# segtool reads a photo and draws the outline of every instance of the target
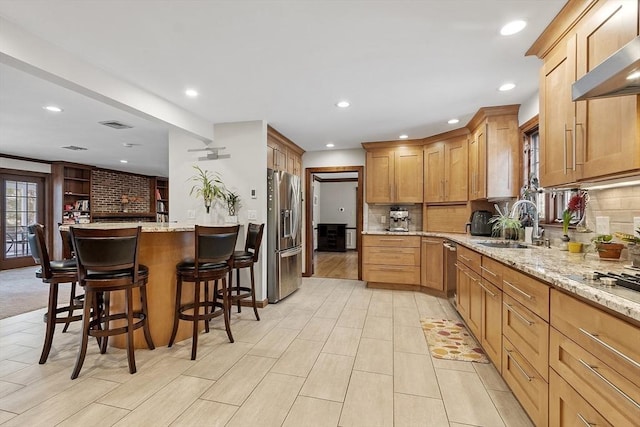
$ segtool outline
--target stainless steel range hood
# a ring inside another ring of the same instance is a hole
[[[573,101],[628,95],[635,94],[640,94],[640,36],[638,36],[589,72],[575,82],[572,86],[572,93]],[[628,78],[634,73],[635,78]]]

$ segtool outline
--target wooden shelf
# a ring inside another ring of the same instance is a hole
[[[85,197],[89,198],[90,196],[90,194],[82,193],[69,192],[65,192],[64,195],[67,196]]]
[[[155,213],[143,212],[145,213],[135,212],[116,212],[114,213],[109,212],[105,213],[93,213],[91,217],[96,218],[155,218]]]

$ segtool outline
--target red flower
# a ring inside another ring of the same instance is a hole
[[[572,212],[581,212],[584,208],[584,199],[582,195],[577,194],[573,196],[572,196],[568,204],[568,210]]]

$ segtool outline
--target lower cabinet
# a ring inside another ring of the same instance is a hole
[[[499,371],[501,371],[502,351],[502,291],[492,284],[482,279],[480,286],[482,289],[482,302],[481,341],[482,347],[487,355]]]
[[[443,239],[437,238],[423,237],[421,243],[422,247],[421,254],[422,259],[421,266],[421,286],[439,291],[444,291],[444,256]]]
[[[549,394],[549,425],[552,426],[562,427],[579,425],[588,426],[596,426],[609,427],[613,426],[608,420],[599,413],[576,391],[559,375],[552,369],[550,371]]]
[[[363,249],[363,279],[367,282],[406,285],[421,285],[421,275],[420,236],[374,235],[364,235],[362,239]]]

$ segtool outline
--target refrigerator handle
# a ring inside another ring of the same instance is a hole
[[[296,247],[294,248],[285,250],[279,253],[281,258],[286,258],[300,254],[302,251],[302,247]]]

